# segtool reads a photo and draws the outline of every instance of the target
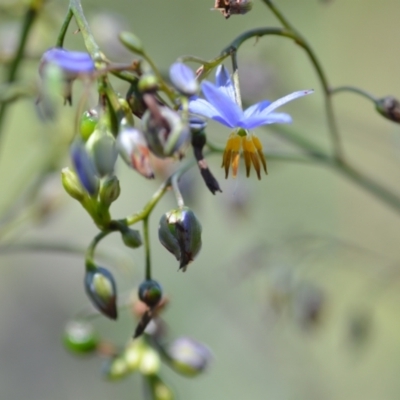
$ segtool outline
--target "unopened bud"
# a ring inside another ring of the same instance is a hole
[[[62,169],[61,174],[62,184],[66,192],[73,198],[80,202],[84,199],[85,194],[80,183],[78,178],[76,174],[67,167]]]
[[[141,41],[137,36],[130,32],[124,31],[119,34],[119,38],[121,42],[126,48],[135,53],[141,55],[144,53],[144,49]]]
[[[139,368],[144,352],[146,349],[146,347],[141,339],[135,339],[128,345],[124,352],[124,358],[130,370],[133,371],[137,370]]]
[[[121,236],[123,241],[125,245],[126,246],[130,248],[137,248],[141,246],[142,245],[142,241],[141,236],[139,231],[126,227],[126,228],[121,230]]]
[[[147,110],[144,115],[142,121],[145,136],[150,149],[156,156],[161,158],[170,157],[179,154],[182,147],[188,142],[190,135],[188,127],[182,120],[179,114],[167,107],[161,106],[159,108],[159,115],[153,115],[150,110]]]
[[[117,319],[116,286],[115,281],[111,273],[106,269],[102,267],[97,267],[94,271],[90,270],[86,272],[85,280],[84,282],[86,291],[94,306],[103,314],[111,319]]]
[[[117,380],[128,376],[131,371],[129,369],[125,359],[122,357],[118,356],[106,361],[103,365],[103,373],[104,377],[110,380]]]
[[[147,382],[148,386],[151,396],[152,399],[157,400],[174,400],[175,397],[171,389],[160,379],[158,375],[147,376]]]
[[[178,372],[187,376],[195,376],[203,372],[208,367],[212,357],[209,349],[204,345],[192,339],[184,337],[180,337],[170,344],[166,350],[171,367]]]
[[[79,129],[81,136],[82,140],[87,141],[88,139],[94,131],[99,121],[99,117],[97,112],[94,108],[90,110],[86,111],[82,114],[80,122]]]
[[[160,357],[156,351],[150,347],[147,347],[143,352],[140,362],[139,367],[140,372],[144,375],[153,375],[157,373],[159,371],[161,362],[160,361]]]
[[[63,340],[65,347],[70,351],[79,354],[85,354],[93,352],[96,349],[99,342],[99,339],[95,332],[93,327],[90,323],[82,321],[73,321],[68,323],[65,329],[65,332]]]
[[[172,210],[163,215],[160,220],[158,234],[159,232],[159,239],[166,249],[175,255],[175,256],[180,263],[180,269],[186,270],[187,265],[196,257],[201,248],[201,235],[202,227],[192,210],[187,207],[184,207]]]
[[[396,98],[389,96],[383,98],[376,101],[375,106],[376,104],[376,109],[381,115],[390,120],[397,123],[400,123],[400,103]]]
[[[118,154],[114,137],[108,132],[98,129],[92,133],[90,137],[86,143],[86,147],[93,160],[98,172],[102,177],[104,176],[113,174],[115,164]]]
[[[120,194],[120,186],[118,178],[114,175],[112,176],[107,176],[102,180],[100,188],[99,195],[100,202],[106,205],[106,206],[110,206],[115,200],[117,200]]]
[[[147,280],[142,282],[138,290],[138,295],[139,299],[149,307],[153,307],[157,305],[160,301],[162,297],[162,290],[161,286],[157,281],[151,280]]]
[[[193,71],[183,63],[178,62],[173,64],[170,68],[170,78],[172,83],[177,90],[183,94],[187,96],[192,96],[196,94],[199,88],[197,80],[195,75]]]
[[[157,77],[153,74],[149,73],[144,74],[146,75],[141,76],[139,81],[138,84],[138,90],[142,93],[155,91],[157,90],[159,86]]]
[[[78,140],[74,141],[70,148],[70,153],[74,168],[81,184],[84,189],[90,194],[88,195],[94,196],[98,193],[99,183],[95,166],[93,162],[87,153],[82,141]]]

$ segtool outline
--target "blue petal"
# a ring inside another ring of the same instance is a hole
[[[227,122],[228,126],[233,127],[237,127],[237,124],[244,116],[243,112],[233,99],[232,99],[223,91],[214,85],[208,82],[202,82],[202,90],[205,96],[208,101],[218,112],[221,117]]]
[[[264,101],[259,102],[248,108],[244,111],[244,114],[245,118],[249,118],[253,116],[254,114],[259,113],[262,111],[272,103],[268,100],[264,100]]]
[[[197,92],[198,88],[198,84],[194,72],[188,67],[182,63],[178,62],[171,65],[170,70],[170,78],[172,83],[176,88],[178,90],[182,93],[189,96],[193,95]]]
[[[258,114],[251,115],[251,117],[239,122],[239,126],[245,129],[253,129],[260,126],[265,125],[276,123],[291,123],[292,121],[291,116],[285,113],[270,113],[266,115]]]
[[[233,84],[230,77],[229,73],[226,68],[222,65],[219,65],[216,71],[216,86],[227,95],[234,101],[236,102],[235,91]]]
[[[205,100],[200,98],[191,99],[189,103],[189,111],[194,114],[200,115],[214,120],[228,127],[233,127],[231,123],[224,118],[212,105]]]
[[[90,73],[95,70],[95,66],[93,61],[91,57],[88,53],[82,52],[67,51],[67,50],[60,48],[52,48],[45,52],[42,57],[42,64],[52,63],[60,67],[63,71],[71,74]]]

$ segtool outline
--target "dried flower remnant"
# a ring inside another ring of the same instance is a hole
[[[252,2],[249,0],[216,0],[213,10],[219,10],[227,20],[231,15],[242,15],[248,13],[252,8]]]

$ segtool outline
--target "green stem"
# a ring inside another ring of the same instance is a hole
[[[233,72],[232,76],[233,80],[235,99],[236,101],[240,108],[242,108],[242,102],[240,88],[239,79],[238,66],[237,57],[237,53],[238,52],[234,51],[231,54],[231,56]]]
[[[90,244],[87,249],[85,255],[85,263],[86,271],[95,271],[97,267],[94,261],[94,253],[97,246],[100,241],[107,236],[112,232],[114,231],[110,230],[107,230],[101,232],[95,236]]]
[[[359,88],[352,86],[342,86],[340,87],[333,88],[330,90],[330,94],[332,95],[343,92],[349,92],[357,94],[375,103],[379,100],[378,99],[370,93],[363,90]]]
[[[60,30],[56,43],[56,47],[63,47],[65,36],[72,18],[73,14],[71,8],[69,8],[67,14],[61,27]]]
[[[28,37],[39,14],[44,4],[44,0],[32,0],[26,12],[20,35],[17,49],[14,57],[9,67],[7,76],[6,83],[12,83],[16,81],[19,68],[23,59],[25,50],[27,43]],[[1,137],[6,112],[10,103],[4,102],[0,104],[0,135]]]
[[[143,234],[144,238],[145,256],[145,276],[146,280],[151,280],[151,257],[150,246],[149,229],[148,224],[149,216],[146,216],[143,220]]]
[[[182,195],[179,189],[178,181],[179,177],[178,175],[174,175],[171,180],[171,183],[174,193],[177,203],[177,204],[179,208],[184,207],[184,200]]]

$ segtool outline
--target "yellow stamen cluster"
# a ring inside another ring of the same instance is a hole
[[[239,132],[233,132],[230,136],[228,140],[223,154],[222,167],[224,166],[226,178],[228,177],[230,167],[232,170],[232,176],[236,178],[238,169],[240,157],[240,151],[243,150],[243,155],[245,162],[246,172],[246,176],[249,177],[252,164],[256,171],[258,179],[261,179],[261,163],[266,174],[267,172],[267,166],[265,157],[262,150],[262,145],[260,141],[256,136],[249,134],[241,129]]]

